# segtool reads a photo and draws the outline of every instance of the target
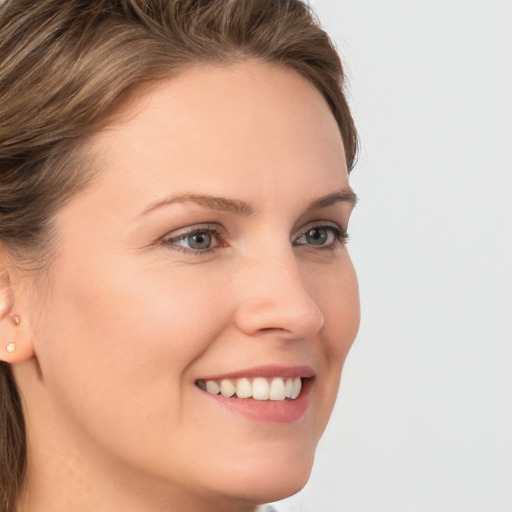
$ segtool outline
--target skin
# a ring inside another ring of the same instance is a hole
[[[316,446],[333,408],[343,363],[360,325],[357,279],[345,244],[333,236],[333,225],[346,231],[352,206],[349,200],[306,211],[311,202],[349,187],[342,141],[335,120],[321,94],[295,71],[260,62],[248,61],[230,66],[202,65],[137,93],[112,124],[91,138],[88,149],[101,170],[91,185],[61,208],[54,219],[59,247],[42,286],[33,275],[12,274],[12,314],[20,315],[21,325],[7,328],[17,336],[19,350],[11,357],[25,402],[30,451],[27,485],[18,510],[98,512],[250,511],[258,504],[282,498],[299,490],[308,479]],[[315,373],[308,410],[299,421],[284,424],[255,421],[217,406],[194,384],[198,378],[266,365],[310,365]],[[221,211],[190,201],[165,203],[165,198],[188,194],[209,194],[247,203],[254,213]],[[205,224],[220,231],[207,252],[194,252],[176,237]],[[331,240],[325,247],[304,242],[304,228],[312,225]]]

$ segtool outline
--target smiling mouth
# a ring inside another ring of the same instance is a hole
[[[195,382],[196,386],[202,390],[214,395],[220,395],[226,398],[252,399],[262,401],[279,401],[294,400],[299,397],[303,386],[303,380],[311,380],[298,377],[282,377],[266,378],[264,377],[248,378],[243,377],[236,379],[205,380],[200,379]]]

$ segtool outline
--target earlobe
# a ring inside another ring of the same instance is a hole
[[[15,295],[12,289],[10,277],[8,272],[5,267],[0,269],[0,360],[12,364],[20,363],[34,357],[34,352],[29,330],[27,323],[22,321],[21,315],[15,312]]]
[[[11,314],[6,317],[1,319],[0,339],[4,347],[0,346],[0,360],[13,364],[19,363],[31,359],[34,355],[32,343],[26,339],[24,332],[20,332],[23,328],[20,317],[15,314]]]
[[[12,341],[6,346],[6,350],[9,354],[13,354],[16,350],[16,341]],[[13,321],[15,325],[19,325],[20,321],[20,320],[19,316],[15,315],[13,315]]]

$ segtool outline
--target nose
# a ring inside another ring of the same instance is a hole
[[[281,339],[303,339],[320,331],[324,323],[324,317],[320,308],[306,287],[299,267],[292,248],[288,247],[283,254],[267,254],[256,258],[245,266],[244,270],[239,273],[237,281],[239,292],[239,303],[235,316],[235,322],[239,329],[248,335],[263,334],[270,334]]]

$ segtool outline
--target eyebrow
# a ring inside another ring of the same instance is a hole
[[[248,216],[254,214],[253,208],[247,203],[243,201],[214,196],[203,194],[183,194],[165,198],[150,204],[142,213],[142,216],[160,207],[176,203],[192,202],[209,209],[237,214],[239,215]]]
[[[243,201],[239,200],[203,194],[182,194],[164,198],[153,203],[144,209],[141,215],[143,216],[154,210],[164,206],[177,203],[192,202],[209,209],[245,216],[253,215],[255,211],[251,205]],[[328,207],[339,202],[345,202],[354,207],[357,202],[357,195],[349,188],[345,189],[341,189],[333,193],[314,200],[306,208],[305,213]]]
[[[325,208],[330,206],[339,202],[344,202],[348,203],[353,208],[357,203],[357,197],[353,190],[349,188],[345,189],[341,189],[336,192],[323,197],[317,199],[310,203],[306,209],[306,214],[314,210]]]

